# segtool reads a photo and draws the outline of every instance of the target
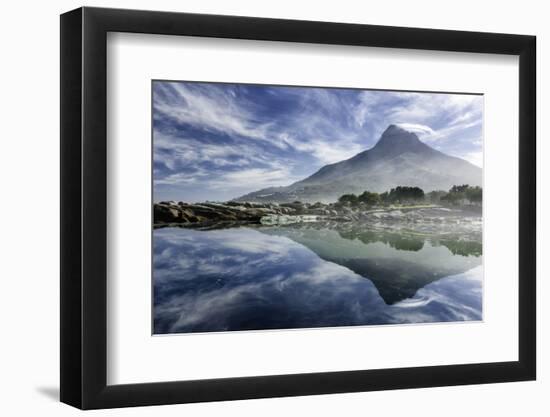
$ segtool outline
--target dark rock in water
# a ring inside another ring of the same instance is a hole
[[[303,203],[299,202],[293,202],[291,203],[281,203],[280,206],[289,209],[293,210],[294,214],[299,214],[297,215],[303,214],[305,213],[306,207]]]
[[[154,204],[153,214],[155,227],[169,224],[184,227],[224,227],[228,224],[240,225],[247,224],[284,224],[316,221],[320,223],[324,221],[342,223],[350,222],[373,226],[377,224],[392,228],[412,227],[426,231],[444,224],[446,229],[450,230],[470,224],[473,228],[480,220],[481,212],[452,209],[434,206],[410,207],[351,207],[346,205],[317,203],[311,205],[298,202],[276,204],[270,203],[215,203],[211,202],[197,203],[169,202],[165,201]]]
[[[182,218],[180,210],[173,206],[169,206],[165,202],[154,205],[154,215],[155,223],[159,222],[160,223],[174,223],[185,222],[185,218]]]
[[[235,201],[227,201],[225,204],[225,205],[235,207],[239,206],[243,206],[243,203]]]
[[[190,203],[167,201],[154,204],[154,221],[155,225],[167,224],[185,224],[227,222],[255,223],[259,224],[263,217],[276,215],[279,216],[324,215],[337,214],[336,210],[329,210],[328,205],[320,203],[312,205],[296,202],[283,204],[271,203],[239,202],[232,201],[224,203],[207,202],[199,203]]]
[[[200,224],[202,225],[222,222],[227,223],[260,223],[261,218],[268,215],[273,215],[286,214],[287,210],[276,205],[272,204],[246,203],[242,204],[229,203],[213,203],[209,202],[196,204],[163,201],[159,203],[154,204],[154,225],[171,224]]]

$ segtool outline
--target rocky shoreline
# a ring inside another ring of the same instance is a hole
[[[176,226],[180,227],[205,228],[235,227],[248,224],[269,225],[283,225],[297,223],[320,222],[356,222],[376,224],[381,223],[416,223],[455,224],[463,221],[465,217],[475,222],[481,215],[481,208],[470,207],[457,209],[427,204],[421,205],[408,205],[381,207],[352,207],[337,203],[326,204],[322,203],[258,203],[229,201],[224,203],[207,202],[203,203],[189,203],[168,201],[153,204],[154,227]]]

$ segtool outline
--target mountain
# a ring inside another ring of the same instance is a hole
[[[418,186],[426,192],[434,190],[448,190],[454,185],[465,184],[482,186],[482,169],[462,159],[445,154],[420,141],[416,134],[395,125],[390,125],[384,132],[375,146],[346,160],[324,166],[312,175],[288,186],[266,188],[240,197],[234,200],[256,202],[290,202],[294,201],[311,202],[332,202],[345,193],[360,193],[366,190],[373,192],[383,192],[398,186]]]
[[[437,236],[424,237],[420,235],[368,230],[345,223],[334,223],[330,228],[326,227],[318,228],[305,223],[292,227],[261,228],[261,233],[286,237],[306,247],[322,259],[342,266],[371,281],[386,304],[390,305],[415,295],[419,289],[442,278],[463,273],[482,264],[482,259],[480,255],[481,241],[470,240],[465,236],[454,236],[445,240]],[[453,256],[452,247],[458,244],[466,250],[467,256]]]

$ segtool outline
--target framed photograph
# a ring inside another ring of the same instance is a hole
[[[87,409],[533,380],[536,376],[536,244],[535,37],[531,36],[227,16],[93,8],[82,8],[61,15],[61,402]]]

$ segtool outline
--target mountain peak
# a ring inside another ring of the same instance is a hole
[[[379,142],[380,142],[386,139],[397,140],[408,140],[419,141],[418,136],[414,133],[394,124],[390,124],[386,129],[381,136]]]
[[[383,135],[388,134],[394,134],[402,132],[409,132],[399,126],[394,124],[390,124],[383,133]]]
[[[397,125],[392,124],[387,127],[372,150],[376,149],[376,152],[381,152],[385,154],[398,154],[410,151],[417,151],[428,146],[421,142],[416,134],[405,129]]]

